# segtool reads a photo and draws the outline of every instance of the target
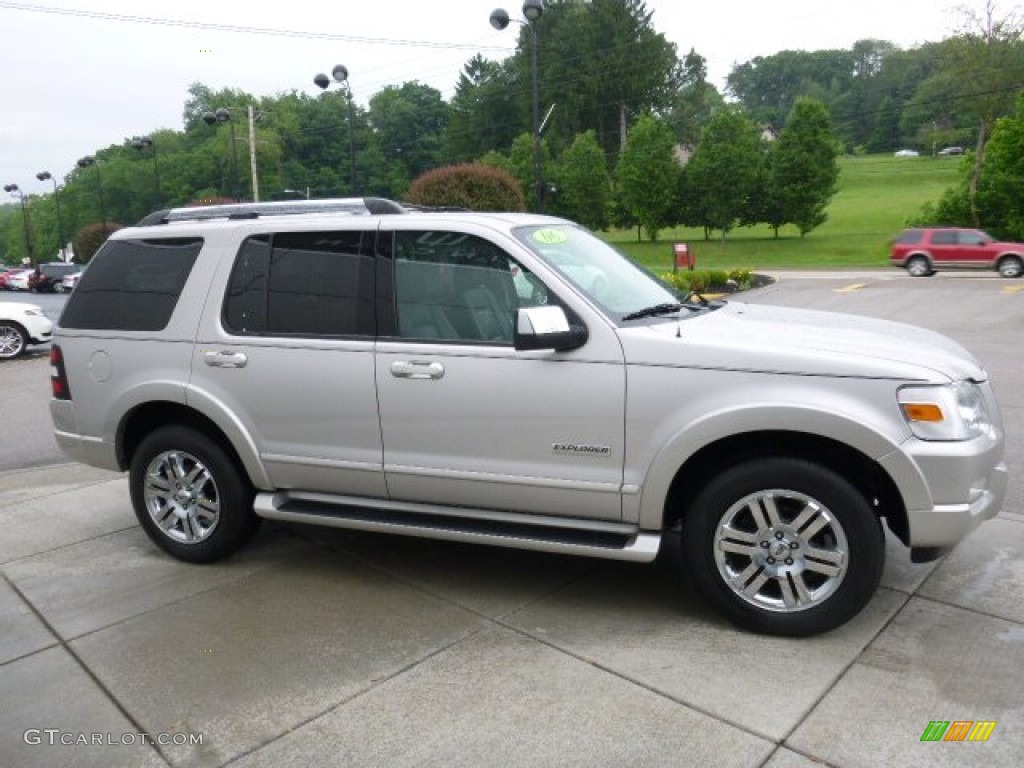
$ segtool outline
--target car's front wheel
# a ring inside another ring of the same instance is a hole
[[[739,626],[759,632],[793,636],[812,635],[835,628],[855,616],[875,593],[884,563],[884,538],[880,523],[864,496],[842,476],[823,466],[796,458],[770,458],[748,461],[725,470],[700,491],[684,517],[682,548],[686,566],[701,595]]]
[[[1021,276],[1024,271],[1024,263],[1020,258],[1012,256],[1006,256],[998,263],[998,271],[1000,275],[1005,278],[1016,278]]]
[[[27,337],[25,332],[19,325],[5,321],[0,321],[0,359],[12,359],[17,357],[24,352],[27,346]]]
[[[926,258],[918,256],[919,257],[912,257],[906,264],[906,269],[909,275],[915,277],[922,277],[932,275],[932,270],[930,264]]]
[[[222,447],[201,432],[181,426],[167,426],[156,430],[143,439],[133,456],[130,469],[130,492],[135,513],[143,529],[160,548],[178,559],[200,563],[212,562],[234,553],[253,535],[260,521],[252,510],[253,488]]]

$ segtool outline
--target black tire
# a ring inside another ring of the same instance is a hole
[[[1007,256],[1000,260],[997,268],[1001,277],[1008,278],[1017,278],[1021,276],[1024,271],[1024,261],[1017,257],[1013,256]]]
[[[175,558],[194,563],[209,563],[225,558],[240,549],[257,530],[260,520],[253,512],[254,491],[248,480],[224,450],[206,435],[187,427],[167,426],[159,428],[144,438],[132,457],[130,469],[130,490],[133,507],[140,524],[155,544]]]
[[[916,256],[909,259],[905,266],[909,275],[913,277],[924,277],[932,275],[934,271],[926,258],[920,256]]]
[[[705,599],[738,626],[762,633],[790,636],[808,636],[831,630],[855,616],[874,595],[881,577],[885,553],[884,535],[879,520],[862,494],[840,474],[814,463],[796,458],[768,458],[745,462],[724,470],[703,488],[686,511],[683,524],[682,551],[684,562],[697,589]],[[744,585],[750,594],[742,594]]]
[[[0,359],[13,359],[18,357],[26,351],[28,344],[28,338],[26,333],[20,325],[9,321],[0,321]]]
[[[60,294],[64,293],[64,288],[62,283],[58,281],[53,284],[52,291],[53,293]]]

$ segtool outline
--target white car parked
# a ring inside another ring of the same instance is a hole
[[[29,345],[45,343],[51,339],[53,324],[45,315],[39,306],[15,302],[0,302],[0,360],[14,358],[23,354]]]

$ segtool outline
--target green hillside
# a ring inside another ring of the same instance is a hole
[[[648,268],[658,271],[671,268],[672,242],[685,240],[697,254],[697,267],[707,269],[747,269],[837,267],[872,267],[885,265],[890,241],[920,209],[925,202],[938,200],[945,189],[955,184],[960,157],[897,158],[889,156],[842,157],[838,191],[829,207],[827,223],[802,238],[794,227],[783,228],[777,241],[767,226],[734,229],[724,243],[716,232],[711,241],[705,241],[700,229],[662,230],[657,243],[637,242],[636,231],[616,231],[605,236],[615,245]]]

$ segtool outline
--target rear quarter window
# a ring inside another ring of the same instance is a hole
[[[903,231],[896,239],[894,243],[898,244],[911,245],[921,242],[923,231],[918,229],[912,229]]]
[[[167,326],[185,284],[203,244],[202,238],[167,238],[157,239],[108,241],[93,258],[67,303],[61,317],[60,326],[71,329],[138,331],[159,331]]]

